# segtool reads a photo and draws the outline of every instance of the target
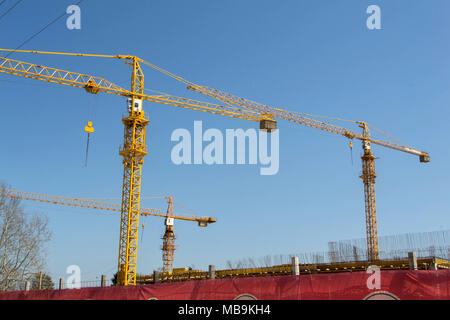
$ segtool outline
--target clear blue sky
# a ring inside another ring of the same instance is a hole
[[[449,161],[450,41],[449,2],[444,0],[350,1],[268,1],[264,0],[228,1],[193,0],[125,1],[85,0],[82,4],[82,30],[67,30],[64,17],[26,44],[22,49],[109,54],[133,54],[195,82],[217,88],[270,105],[301,112],[366,121],[411,146],[431,153],[431,163],[422,165],[415,156],[375,146],[377,181],[376,187],[379,235],[447,229],[450,224]],[[327,250],[327,241],[365,237],[365,225],[359,142],[354,142],[352,166],[347,139],[280,120],[280,170],[276,176],[260,176],[258,166],[176,166],[170,161],[171,133],[178,128],[193,129],[193,120],[202,120],[205,128],[252,128],[255,123],[147,103],[144,107],[150,117],[148,136],[149,153],[143,168],[142,196],[170,195],[200,215],[215,217],[219,222],[205,229],[188,222],[175,222],[178,248],[175,255],[175,267],[192,266],[204,269],[211,263],[220,268],[229,260],[268,255]],[[119,148],[123,138],[122,116],[126,107],[124,98],[105,94],[93,96],[81,90],[1,74],[0,78],[1,136],[0,179],[19,190],[59,195],[86,197],[120,197],[123,171]],[[64,277],[67,265],[80,265],[83,280],[93,280],[103,272],[110,277],[116,271],[119,234],[119,214],[26,202],[24,206],[28,212],[47,213],[54,236],[48,250],[48,270],[54,278]],[[22,2],[0,21],[0,48],[14,48],[64,11],[73,1],[40,0]],[[130,71],[122,62],[102,59],[14,54],[14,58],[103,77],[125,87],[129,86]],[[161,265],[163,219],[146,217],[143,237],[139,242],[138,273],[150,273]],[[145,67],[146,88],[209,101],[204,97],[189,92],[181,85]],[[381,7],[382,29],[370,31],[366,26],[366,9],[371,3]],[[86,137],[82,128],[92,119],[95,128],[90,147],[88,168],[84,167]],[[144,200],[143,206],[165,209],[164,200]],[[0,16],[16,2],[9,0],[0,7]]]

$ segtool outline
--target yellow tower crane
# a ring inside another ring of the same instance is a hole
[[[281,109],[271,107],[209,87],[196,84],[150,63],[146,62],[148,66],[186,85],[187,89],[216,99],[228,105],[238,107],[250,112],[256,112],[260,114],[265,118],[260,121],[260,127],[270,130],[275,130],[277,127],[277,118],[282,119],[302,125],[343,136],[350,139],[350,146],[352,146],[352,140],[355,139],[362,141],[363,153],[362,158],[362,173],[360,177],[363,181],[364,189],[366,228],[367,250],[367,255],[368,261],[373,262],[379,260],[378,234],[377,227],[375,192],[375,158],[371,151],[371,144],[374,144],[419,156],[420,162],[426,163],[430,161],[430,157],[428,153],[397,143],[373,139],[371,138],[368,123],[360,121],[352,121],[362,128],[362,134],[356,133],[350,130],[314,119],[311,117],[319,117],[301,113],[288,111]],[[322,117],[330,119],[329,117]]]
[[[51,52],[23,50],[0,49],[0,52],[13,52],[70,56],[108,58],[125,60],[127,65],[131,66],[131,89],[127,90],[113,83],[102,78],[16,60],[0,56],[0,72],[17,76],[85,89],[89,93],[96,94],[100,92],[118,95],[128,98],[128,114],[122,120],[124,127],[124,142],[119,152],[123,159],[123,180],[118,266],[118,285],[136,285],[137,251],[139,223],[141,181],[143,160],[147,153],[146,142],[146,126],[150,123],[142,107],[143,100],[153,102],[245,120],[263,122],[266,118],[258,112],[250,111],[234,106],[225,106],[169,95],[144,95],[144,74],[140,63],[150,64],[135,56],[127,55],[107,55]]]
[[[148,208],[140,208],[140,216],[153,216],[165,218],[164,222],[165,226],[165,233],[162,239],[163,241],[162,250],[163,272],[171,273],[173,269],[174,253],[175,249],[174,220],[197,222],[199,227],[204,227],[217,221],[211,217],[202,217],[198,216],[194,217],[185,216],[177,214],[175,215],[173,211],[173,197],[162,197],[169,200],[168,208],[166,213],[158,209]],[[14,199],[18,199],[37,202],[68,206],[96,209],[110,211],[121,212],[121,204],[102,202],[96,200],[79,198],[65,197],[27,192],[2,188],[0,191],[0,196]]]
[[[165,197],[168,201],[167,217],[165,221],[165,232],[162,238],[163,242],[162,248],[164,265],[163,266],[163,272],[167,272],[171,273],[173,270],[173,265],[175,246],[174,224],[173,211],[173,197]]]

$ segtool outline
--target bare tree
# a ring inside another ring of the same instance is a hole
[[[43,272],[42,276],[38,273],[34,273],[36,274],[33,274],[30,281],[31,281],[31,290],[35,290],[39,289],[39,287],[40,281],[41,283],[41,287],[40,289],[43,289],[51,290],[55,289],[55,286],[51,278],[48,274],[44,273]]]
[[[43,269],[45,265],[45,244],[50,240],[51,234],[48,228],[48,217],[40,215],[28,216],[20,206],[20,200],[7,197],[5,184],[0,186],[0,290],[9,290],[16,288],[17,282],[23,283],[24,281],[32,279],[33,275]]]

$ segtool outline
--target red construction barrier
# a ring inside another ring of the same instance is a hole
[[[206,280],[155,284],[139,286],[115,287],[33,291],[17,291],[0,293],[0,300],[146,300],[150,299],[167,300],[223,300],[244,299],[273,300],[335,300],[390,299],[413,300],[421,299],[432,300],[450,300],[450,270],[424,271],[402,271],[380,271],[378,279],[376,274],[360,272],[317,274],[294,276],[260,277]]]

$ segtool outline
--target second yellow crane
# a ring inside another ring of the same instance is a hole
[[[173,209],[173,197],[164,197],[168,202],[168,207],[166,213],[158,209],[148,208],[141,208],[140,216],[153,216],[165,218],[164,222],[165,226],[165,232],[163,238],[162,252],[163,272],[171,273],[173,269],[174,253],[175,249],[174,220],[197,222],[199,227],[205,227],[217,221],[211,217],[191,217],[174,214]],[[103,202],[91,199],[75,198],[41,194],[0,188],[0,196],[16,199],[61,205],[119,212],[121,211],[120,204]]]

